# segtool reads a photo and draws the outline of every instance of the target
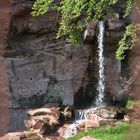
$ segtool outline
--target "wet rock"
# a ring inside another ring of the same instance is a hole
[[[98,115],[97,113],[96,115],[96,111],[93,110],[89,111],[86,115],[86,119],[91,120],[95,122],[99,122],[100,118],[101,119]]]
[[[85,123],[82,123],[78,125],[77,128],[79,131],[85,131]]]

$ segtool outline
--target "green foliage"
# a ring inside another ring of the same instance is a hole
[[[126,30],[124,34],[122,39],[119,41],[118,45],[119,47],[116,52],[116,57],[118,60],[122,60],[126,57],[125,56],[124,54],[126,50],[132,49],[135,45],[137,41],[137,36],[136,31],[139,31],[140,29],[140,25],[128,24],[130,25],[126,26]]]
[[[57,38],[64,36],[68,42],[73,44],[77,46],[82,42],[82,34],[85,28],[89,22],[93,20],[96,21],[103,20],[106,18],[105,13],[113,6],[119,1],[117,0],[61,0],[58,6],[55,4],[55,0],[36,0],[32,8],[32,14],[33,16],[37,16],[45,14],[49,9],[53,10],[57,10],[61,14],[60,25],[59,30],[57,34]],[[136,40],[136,27],[131,24],[126,27],[126,31],[123,37],[120,41],[119,43],[119,47],[116,53],[116,57],[119,61],[125,58],[124,53],[127,50],[132,48],[133,47]],[[133,3],[136,0],[125,0],[126,4],[126,10],[124,16],[124,17],[128,16],[132,9]]]
[[[131,11],[133,7],[133,4],[135,0],[127,0],[126,3],[127,6],[124,17],[128,16]]]
[[[116,4],[118,0],[107,0],[109,1],[103,0],[98,1],[96,0],[61,0],[60,4],[59,5],[55,5],[54,0],[36,0],[32,8],[33,10],[32,14],[33,16],[37,16],[41,15],[45,13],[50,9],[54,9],[60,12],[61,14],[60,27],[58,32],[57,37],[62,37],[62,36],[66,37],[67,41],[75,45],[79,45],[82,39],[82,35],[81,35],[84,29],[91,20],[96,20],[94,21],[102,20],[105,18],[105,14],[107,10],[115,4]]]
[[[118,125],[113,127],[113,126],[105,128],[101,128],[93,130],[89,130],[88,132],[82,132],[78,135],[74,137],[68,138],[68,140],[78,140],[83,137],[86,136],[90,136],[96,138],[98,138],[102,140],[124,140],[125,134],[129,127],[129,124],[123,123],[124,124],[120,124]]]
[[[126,50],[132,49],[134,45],[136,40],[135,41],[136,37],[136,30],[134,25],[132,24],[131,24],[127,26],[126,29],[125,33],[124,33],[123,37],[119,42],[119,44],[118,42],[119,47],[116,52],[116,57],[118,60],[122,60],[126,57],[125,56],[124,54]]]
[[[53,2],[53,0],[36,0],[36,1],[33,6],[32,9],[33,10],[32,14],[33,16],[37,16],[45,14],[49,9],[50,6]]]
[[[140,100],[128,100],[127,103],[126,108],[128,108],[128,109],[133,107],[135,105],[140,105]]]

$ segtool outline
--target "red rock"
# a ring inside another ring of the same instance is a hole
[[[34,129],[40,129],[42,126],[44,122],[45,121],[40,120],[36,120],[35,124],[31,127]]]
[[[96,128],[100,127],[99,126],[99,122],[87,121],[85,123],[85,127]]]
[[[27,111],[27,115],[28,114],[31,116],[44,115],[48,114],[52,114],[53,112],[52,113],[52,108],[40,108],[36,109],[31,109]]]
[[[82,123],[77,126],[77,127],[79,131],[85,131],[85,123]]]

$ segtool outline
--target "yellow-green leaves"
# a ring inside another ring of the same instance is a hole
[[[126,9],[124,17],[128,16],[132,10],[133,6],[133,4],[135,0],[127,0],[126,3],[127,6]]]
[[[55,4],[55,0],[36,0],[36,1],[33,6],[32,9],[33,10],[32,15],[35,16],[43,15],[45,13],[50,9],[56,10],[60,12],[61,13],[60,26],[57,35],[57,37],[61,37],[64,36],[68,42],[69,42],[77,46],[80,45],[80,44],[82,40],[82,33],[85,28],[89,22],[93,20],[96,21],[103,20],[106,18],[105,14],[108,10],[110,8],[115,5],[118,1],[119,0],[60,0],[59,6]],[[127,38],[123,38],[120,42],[120,45],[126,47],[121,47],[117,50],[119,50],[116,55],[119,58],[123,52],[124,50],[128,48],[128,46],[123,45],[123,43],[126,39]],[[125,15],[126,16],[129,14],[132,8],[132,5],[134,0],[126,0],[127,6],[126,12]]]
[[[136,26],[132,24],[131,24],[127,26],[126,29],[125,34],[124,32],[123,38],[119,41],[118,45],[119,47],[116,52],[116,58],[119,60],[123,60],[125,58],[125,54],[124,56],[125,51],[133,48],[136,42],[136,37],[137,39],[136,34]]]
[[[45,14],[49,9],[50,5],[52,4],[54,0],[36,0],[36,2],[34,3],[32,8],[33,12],[31,13],[33,16],[37,16]]]

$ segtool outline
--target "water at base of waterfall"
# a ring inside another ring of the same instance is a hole
[[[97,108],[91,108],[89,109],[83,109],[75,110],[75,120],[73,124],[72,124],[67,128],[66,128],[61,136],[65,138],[67,138],[77,135],[79,131],[78,128],[78,126],[84,125],[86,122],[90,123],[94,123],[96,124],[99,120],[100,118],[95,114],[94,113]],[[94,114],[94,119],[90,119],[89,116],[91,115],[93,116]]]

